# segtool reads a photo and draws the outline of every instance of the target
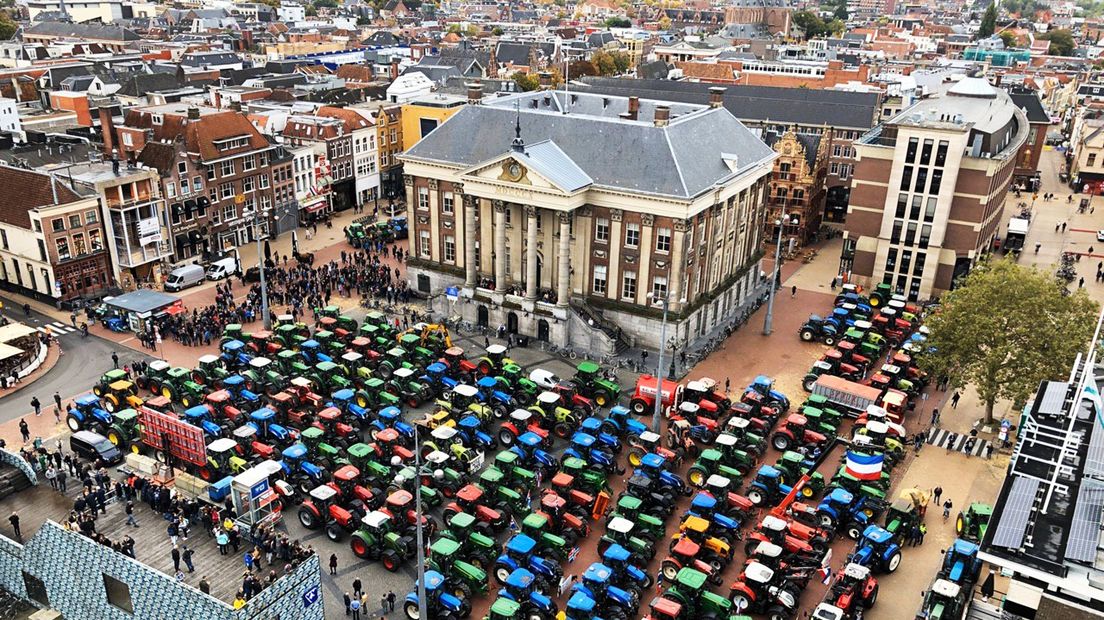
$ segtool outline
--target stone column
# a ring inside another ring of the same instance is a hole
[[[671,263],[668,271],[669,275],[668,289],[671,309],[677,311],[681,310],[680,300],[686,294],[681,290],[685,269],[685,235],[692,223],[689,219],[678,218],[674,220],[671,253]]]
[[[478,207],[478,198],[464,193],[462,198],[463,202],[464,216],[465,283],[465,287],[474,289],[477,284],[478,275],[476,266],[477,262],[476,255],[476,211]]]
[[[415,196],[414,179],[413,175],[403,175],[403,179],[405,187],[406,201],[408,212],[412,214],[416,208]]]
[[[531,206],[526,206],[525,209],[527,217],[526,240],[526,298],[532,300],[537,298],[539,285],[537,281],[537,207]]]
[[[491,200],[494,211],[494,245],[495,259],[494,263],[495,277],[495,291],[500,292],[505,290],[507,276],[505,260],[506,246],[506,240],[505,203],[500,200]]]
[[[428,190],[430,221],[430,228],[434,236],[431,245],[431,260],[436,263],[440,262],[442,258],[441,253],[441,245],[443,241],[443,234],[441,234],[437,179],[431,178],[428,181]]]
[[[559,212],[559,230],[560,234],[558,254],[559,259],[557,293],[557,304],[561,306],[568,305],[570,290],[570,220],[571,216],[569,212]]]
[[[607,299],[618,299],[620,290],[620,253],[624,242],[622,228],[623,211],[619,209],[610,209],[610,225],[609,254],[607,274]]]

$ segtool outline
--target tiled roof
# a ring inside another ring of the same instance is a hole
[[[39,207],[56,204],[64,204],[81,200],[81,196],[72,191],[66,184],[55,182],[49,174],[6,166],[0,166],[0,186],[11,188],[18,188],[19,191],[0,192],[0,221],[27,229],[32,226],[28,211]],[[56,191],[57,202],[53,199]]]

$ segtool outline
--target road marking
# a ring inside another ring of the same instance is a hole
[[[64,324],[56,321],[50,324],[51,327],[54,331],[66,334],[76,331],[75,329]]]
[[[969,434],[960,434],[952,432],[946,429],[939,429],[933,434],[929,435],[927,442],[932,445],[956,452],[965,452],[965,447],[969,438]],[[976,456],[982,455],[985,451],[990,442],[983,439],[976,439],[973,447],[969,454]]]

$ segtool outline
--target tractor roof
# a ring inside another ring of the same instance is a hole
[[[480,378],[477,382],[477,386],[481,388],[492,389],[496,387],[498,383],[496,378],[492,376],[485,376]]]
[[[756,385],[765,387],[769,387],[773,385],[773,380],[765,375],[758,375],[754,380],[751,385]]]
[[[682,606],[680,603],[668,598],[654,598],[651,603],[650,606],[653,611],[655,616],[667,618],[676,618],[680,617]]]
[[[525,534],[517,534],[510,539],[506,545],[506,551],[517,554],[524,555],[529,554],[536,546],[536,541]]]
[[[315,339],[311,338],[300,343],[300,349],[307,349],[318,348],[322,345]]]
[[[249,363],[250,367],[254,368],[263,369],[271,364],[272,360],[268,358],[264,357],[256,357],[251,359]]]
[[[347,448],[347,453],[355,458],[362,458],[366,457],[372,453],[372,448],[366,444],[359,442]]]
[[[679,406],[679,411],[691,414],[696,414],[701,408],[699,404],[688,401],[683,401]]]
[[[99,406],[99,398],[93,394],[86,394],[77,398],[75,402],[78,407]]]
[[[758,472],[758,477],[772,478],[776,478],[781,475],[780,471],[776,468],[770,465],[762,465]]]
[[[683,587],[695,591],[700,591],[705,585],[707,577],[704,573],[688,567],[684,567],[679,570],[674,582]]]
[[[666,460],[664,457],[654,453],[647,453],[641,459],[641,467],[658,469],[664,467]]]
[[[296,443],[289,446],[282,451],[283,458],[295,460],[302,458],[306,455],[307,451],[306,446],[300,443]]]
[[[556,510],[563,508],[566,504],[566,500],[556,493],[545,493],[541,499],[541,506],[549,509]]]
[[[334,479],[343,482],[347,482],[356,480],[360,474],[359,470],[355,466],[349,465],[345,465],[334,472],[333,475]]]
[[[125,408],[114,413],[113,416],[116,421],[121,421],[126,422],[138,418],[138,412],[132,408]]]
[[[830,500],[834,502],[846,505],[850,505],[854,499],[853,494],[849,491],[842,487],[835,487],[829,496]]]
[[[682,529],[700,533],[703,533],[707,531],[710,525],[708,521],[700,517],[691,515],[687,517],[683,522]]]
[[[433,450],[424,457],[424,461],[429,464],[439,466],[445,464],[451,457],[446,453],[439,450]]]
[[[398,367],[393,372],[393,376],[399,379],[407,379],[415,374],[413,370],[409,368],[405,367]]]
[[[333,498],[338,492],[332,487],[328,485],[320,485],[311,490],[310,495],[314,500],[327,501]]]
[[[294,386],[299,388],[308,389],[311,387],[311,382],[305,377],[298,376],[291,379],[290,383]]]
[[[336,407],[327,407],[318,413],[318,417],[327,421],[340,419],[342,415],[341,410]]]
[[[277,415],[275,411],[267,407],[262,407],[250,413],[250,419],[257,421],[265,421],[273,419]]]
[[[355,351],[348,351],[342,355],[341,359],[347,362],[354,363],[359,362],[363,357],[363,355]]]
[[[211,354],[206,354],[197,359],[198,363],[204,365],[213,363],[219,360],[218,356]],[[156,363],[163,364],[167,367],[168,363],[161,360],[156,360],[150,363],[151,368]]]
[[[400,489],[393,492],[387,497],[386,502],[389,506],[401,507],[410,504],[414,499],[412,494],[404,489]]]
[[[631,553],[619,544],[615,543],[606,548],[602,556],[606,561],[621,562],[627,562],[631,557]]]
[[[435,439],[442,441],[446,441],[457,435],[459,431],[454,426],[442,425],[437,427],[431,432],[431,436]]]
[[[686,389],[691,391],[700,392],[705,392],[709,390],[704,383],[698,380],[694,380],[696,381],[691,381],[686,384]]]
[[[631,495],[626,494],[618,498],[617,503],[617,507],[632,511],[637,509],[641,506],[643,502],[641,499]]]
[[[952,550],[955,554],[969,556],[976,555],[979,549],[978,545],[972,542],[962,539],[956,539],[952,546]]]
[[[207,445],[207,452],[220,453],[236,450],[238,446],[237,442],[229,438],[218,438]]]
[[[661,438],[658,434],[649,430],[647,430],[639,434],[639,438],[643,443],[650,444],[657,443]]]
[[[129,390],[133,384],[130,380],[119,380],[113,382],[109,385],[109,389],[113,391],[120,392]]]
[[[209,411],[208,408],[204,405],[196,405],[184,411],[184,416],[187,418],[191,418],[206,417]]]
[[[876,525],[870,525],[863,531],[863,538],[877,544],[883,544],[891,541],[894,535],[888,531]]]
[[[581,374],[596,374],[600,370],[600,366],[596,363],[588,360],[580,362],[577,366],[577,372]]]
[[[227,377],[223,381],[223,385],[233,387],[238,386],[244,383],[244,377],[235,374]]]
[[[427,372],[436,374],[439,373],[443,373],[447,370],[447,366],[441,362],[434,362],[426,367]]]
[[[774,531],[784,531],[788,526],[787,520],[772,515],[767,515],[762,520],[759,527],[762,529]]]
[[[546,391],[539,394],[537,398],[537,402],[544,404],[557,404],[560,400],[560,396],[554,392]]]
[[[745,429],[750,426],[750,422],[748,419],[737,416],[733,416],[727,421],[727,426],[731,427],[735,429]]]
[[[167,361],[161,360],[154,360],[149,363],[149,370],[159,371],[164,370],[170,367],[170,365]]]
[[[334,370],[337,366],[334,362],[330,361],[323,361],[316,364],[315,368],[320,371],[325,372],[329,372]]]
[[[449,526],[461,529],[465,529],[472,526],[475,521],[475,517],[465,512],[458,512],[449,521]]]
[[[492,344],[486,348],[486,353],[490,355],[502,355],[506,353],[506,347],[500,344]]]
[[[781,547],[773,543],[766,541],[762,541],[755,547],[755,554],[762,557],[771,558],[779,558],[783,550]]]
[[[757,562],[750,562],[745,566],[744,573],[745,578],[756,583],[768,583],[773,579],[774,573],[772,569],[761,563]]]
[[[889,428],[888,424],[881,420],[868,420],[866,426],[868,433],[879,435],[887,434],[889,432]]]
[[[424,572],[424,581],[423,579],[424,591],[429,592],[436,591],[442,587],[446,581],[444,576],[438,572],[433,570]]]
[[[225,342],[222,346],[223,350],[230,351],[237,351],[244,348],[245,344],[241,341],[236,339]]]
[[[457,395],[467,398],[475,397],[478,393],[478,389],[474,386],[467,384],[459,384],[453,387],[453,392]]]
[[[538,446],[543,442],[543,438],[533,432],[529,431],[524,433],[518,437],[518,443],[530,448]]]
[[[980,516],[991,516],[993,512],[993,507],[988,504],[980,502],[974,502],[969,505],[968,511]]]
[[[703,491],[696,494],[692,500],[691,509],[697,511],[708,512],[713,510],[717,503],[717,499],[711,495]]]
[[[518,614],[521,610],[521,603],[515,600],[504,597],[498,597],[490,608],[491,616],[497,616],[501,618],[517,618]]]
[[[951,599],[956,598],[959,594],[961,589],[959,585],[944,579],[937,579],[933,584],[931,588],[934,593]]]
[[[313,440],[317,439],[321,439],[325,432],[322,429],[315,426],[311,426],[301,431],[300,436],[305,439]]]
[[[854,563],[848,563],[844,568],[843,572],[846,577],[856,580],[864,580],[869,577],[871,572],[869,568],[866,566]]]
[[[460,550],[460,543],[449,538],[441,536],[430,547],[431,553],[435,556],[451,556]]]
[[[721,433],[723,434],[718,435],[716,439],[716,444],[725,447],[732,447],[738,444],[738,440],[735,436],[728,434]]]
[[[569,600],[567,605],[569,610],[583,614],[581,617],[588,617],[597,605],[595,601],[582,591],[576,590]]]
[[[613,572],[610,568],[601,563],[595,562],[590,565],[583,574],[584,581],[603,583],[608,583],[612,576]]]
[[[473,502],[478,501],[483,496],[484,492],[481,488],[473,484],[467,484],[456,492],[456,497],[462,501]]]
[[[610,520],[607,526],[608,529],[621,534],[626,534],[632,531],[634,527],[634,523],[622,517],[618,516]]]
[[[681,537],[672,549],[672,553],[681,556],[689,558],[696,557],[700,549],[700,545],[688,537]]]
[[[589,448],[597,441],[595,437],[585,432],[576,432],[572,438],[572,444],[581,448]]]
[[[535,574],[524,568],[517,568],[507,578],[504,585],[526,591],[531,587],[535,579]]]

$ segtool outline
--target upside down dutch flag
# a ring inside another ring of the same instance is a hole
[[[862,454],[858,454],[848,451],[846,454],[846,473],[860,480],[878,480],[881,474],[884,460],[884,455],[880,454],[872,455]]]

